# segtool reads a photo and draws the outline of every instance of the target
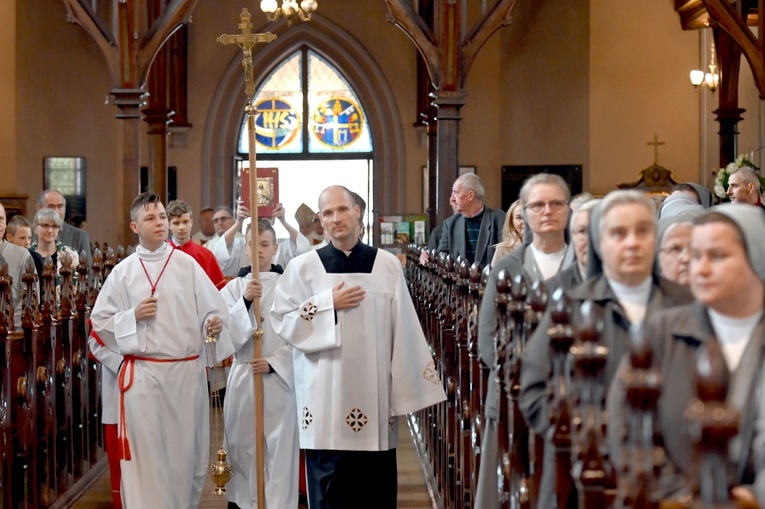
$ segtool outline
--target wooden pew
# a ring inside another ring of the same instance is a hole
[[[0,373],[0,505],[4,508],[12,508],[12,476],[13,454],[11,411],[12,402],[11,397],[11,339],[13,328],[13,309],[11,295],[11,279],[9,275],[9,268],[5,259],[0,254],[0,364],[1,368]]]
[[[106,463],[99,464],[100,469],[92,469],[103,453],[102,441],[91,445],[92,437],[100,437],[100,414],[91,410],[97,407],[90,402],[99,400],[99,389],[89,382],[93,373],[98,376],[99,369],[91,369],[87,355],[87,321],[90,307],[95,299],[99,288],[89,284],[90,270],[85,261],[73,268],[68,255],[62,255],[62,267],[58,274],[50,258],[45,260],[40,282],[31,259],[22,277],[23,293],[21,328],[17,330],[13,327],[13,313],[8,266],[0,256],[0,415],[0,508],[16,508],[67,507],[88,482],[88,476],[99,475]],[[99,271],[94,279],[100,284],[103,276]],[[118,257],[113,255],[112,268]]]

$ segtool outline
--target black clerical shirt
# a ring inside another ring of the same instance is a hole
[[[369,246],[359,241],[351,250],[349,255],[342,251],[335,248],[331,243],[317,250],[317,253],[327,273],[371,273],[373,268],[377,252],[377,248]]]

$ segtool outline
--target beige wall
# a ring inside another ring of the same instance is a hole
[[[689,71],[698,66],[698,34],[680,30],[678,16],[670,2],[646,2],[642,0],[624,0],[617,3],[609,0],[591,0],[590,75],[590,186],[593,192],[604,193],[614,188],[617,183],[635,181],[640,171],[654,162],[653,148],[646,145],[656,135],[667,145],[660,147],[659,163],[672,171],[679,181],[696,181],[699,173],[699,97],[689,82]]]
[[[682,31],[671,2],[547,0],[543,2],[517,2],[511,26],[501,29],[481,50],[466,81],[467,103],[462,110],[460,157],[462,165],[475,165],[486,183],[489,206],[500,206],[500,166],[515,164],[584,164],[585,186],[600,194],[637,177],[638,172],[653,162],[653,149],[645,144],[656,134],[667,144],[660,150],[660,163],[674,171],[679,180],[695,180],[715,164],[717,124],[708,118],[717,101],[696,93],[688,82],[688,70],[699,66],[699,33]],[[103,103],[112,86],[98,47],[80,27],[68,23],[61,0],[15,1],[0,6],[0,32],[5,50],[0,55],[0,102],[4,118],[0,146],[12,171],[2,179],[0,190],[37,196],[42,187],[42,157],[53,155],[84,156],[88,161],[88,206],[92,238],[114,242],[124,219],[120,175],[121,126],[115,106]],[[387,12],[382,1],[323,1],[318,14],[350,33],[371,56],[386,77],[398,115],[395,127],[405,140],[399,191],[406,210],[421,209],[421,171],[428,155],[415,130],[415,48],[402,31],[385,21]],[[179,195],[198,208],[209,203],[202,203],[201,165],[204,134],[220,127],[208,125],[209,107],[224,71],[240,54],[215,42],[217,35],[235,32],[242,3],[231,0],[199,0],[190,30],[189,107],[190,130],[188,147],[168,149],[168,163],[179,169]],[[742,152],[762,145],[760,106],[746,62],[742,66],[742,106],[748,110],[740,127]],[[251,7],[257,29],[269,28],[255,3]],[[142,142],[142,161],[148,162],[147,143]],[[25,34],[43,34],[33,40]]]
[[[16,165],[16,29],[16,9],[15,2],[0,2],[0,48],[4,48],[0,53],[0,124],[4,126],[0,131],[0,153],[3,157],[2,170],[3,177],[0,181],[0,192],[9,193],[18,193],[16,174],[13,170]]]
[[[44,156],[79,156],[87,158],[87,176],[89,228],[93,239],[114,241],[119,227],[115,223],[121,196],[120,181],[112,176],[118,166],[119,124],[114,118],[116,107],[103,104],[107,93],[111,88],[102,56],[95,44],[79,26],[66,23],[64,3],[51,0],[32,2],[20,0],[16,2],[18,39],[16,48],[17,70],[16,99],[17,111],[16,144],[16,191],[30,196],[30,219],[33,214],[35,201],[43,185],[42,161]],[[45,34],[45,36],[27,37],[23,34]]]
[[[498,70],[502,62],[501,41],[498,33],[483,46],[477,57],[466,80],[465,87],[467,94],[466,104],[462,109],[460,149],[460,166],[475,166],[478,174],[483,180],[486,190],[486,202],[489,207],[500,208],[499,177],[499,168],[502,159],[501,150],[504,134],[497,126],[501,126],[502,114],[501,109],[495,106],[502,102],[501,74]]]
[[[567,0],[550,0],[543,2],[518,2],[513,15],[513,24],[501,33],[501,52],[504,58],[500,67],[502,92],[500,128],[501,159],[497,161],[495,193],[499,193],[499,166],[507,165],[582,164],[586,175],[589,168],[589,128],[588,109],[589,63],[588,59],[589,9],[586,2],[571,2]]]

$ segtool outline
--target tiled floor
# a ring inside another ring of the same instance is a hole
[[[400,429],[402,434],[397,452],[398,466],[398,508],[415,509],[429,509],[433,507],[429,493],[426,487],[418,458],[415,451],[413,440],[409,434],[405,419],[401,418]],[[108,471],[71,507],[75,509],[112,509]],[[226,509],[227,502],[224,496],[214,495],[212,481],[208,475],[200,509]],[[216,449],[211,448],[211,458],[215,457]]]

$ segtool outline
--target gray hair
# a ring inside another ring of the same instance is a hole
[[[656,208],[652,199],[640,191],[632,190],[618,190],[610,192],[602,201],[600,208],[600,214],[601,220],[599,226],[599,233],[602,235],[604,228],[604,223],[603,219],[613,207],[626,204],[635,204],[642,205],[650,211],[654,226],[656,226]]]
[[[36,226],[45,221],[51,221],[61,228],[63,222],[60,216],[55,210],[47,208],[40,208],[36,213],[33,220],[33,225]]]
[[[563,191],[566,203],[571,201],[571,195],[570,190],[563,178],[557,175],[548,173],[539,173],[528,178],[524,183],[520,191],[519,195],[524,208],[528,205],[528,197],[533,187],[539,184],[548,184],[558,186]]]
[[[599,199],[590,199],[590,200],[583,202],[577,210],[573,212],[569,221],[569,232],[571,239],[574,235],[574,225],[576,217],[581,213],[585,212],[589,214],[591,209],[599,202],[602,201]]]
[[[467,173],[460,176],[455,182],[460,182],[464,190],[468,191],[472,190],[475,194],[478,201],[484,202],[485,196],[485,190],[481,179],[478,175],[471,173]]]
[[[758,175],[752,168],[744,166],[732,172],[731,175],[737,173],[741,174],[742,181],[746,184],[754,184],[758,194],[762,194],[762,187]]]

